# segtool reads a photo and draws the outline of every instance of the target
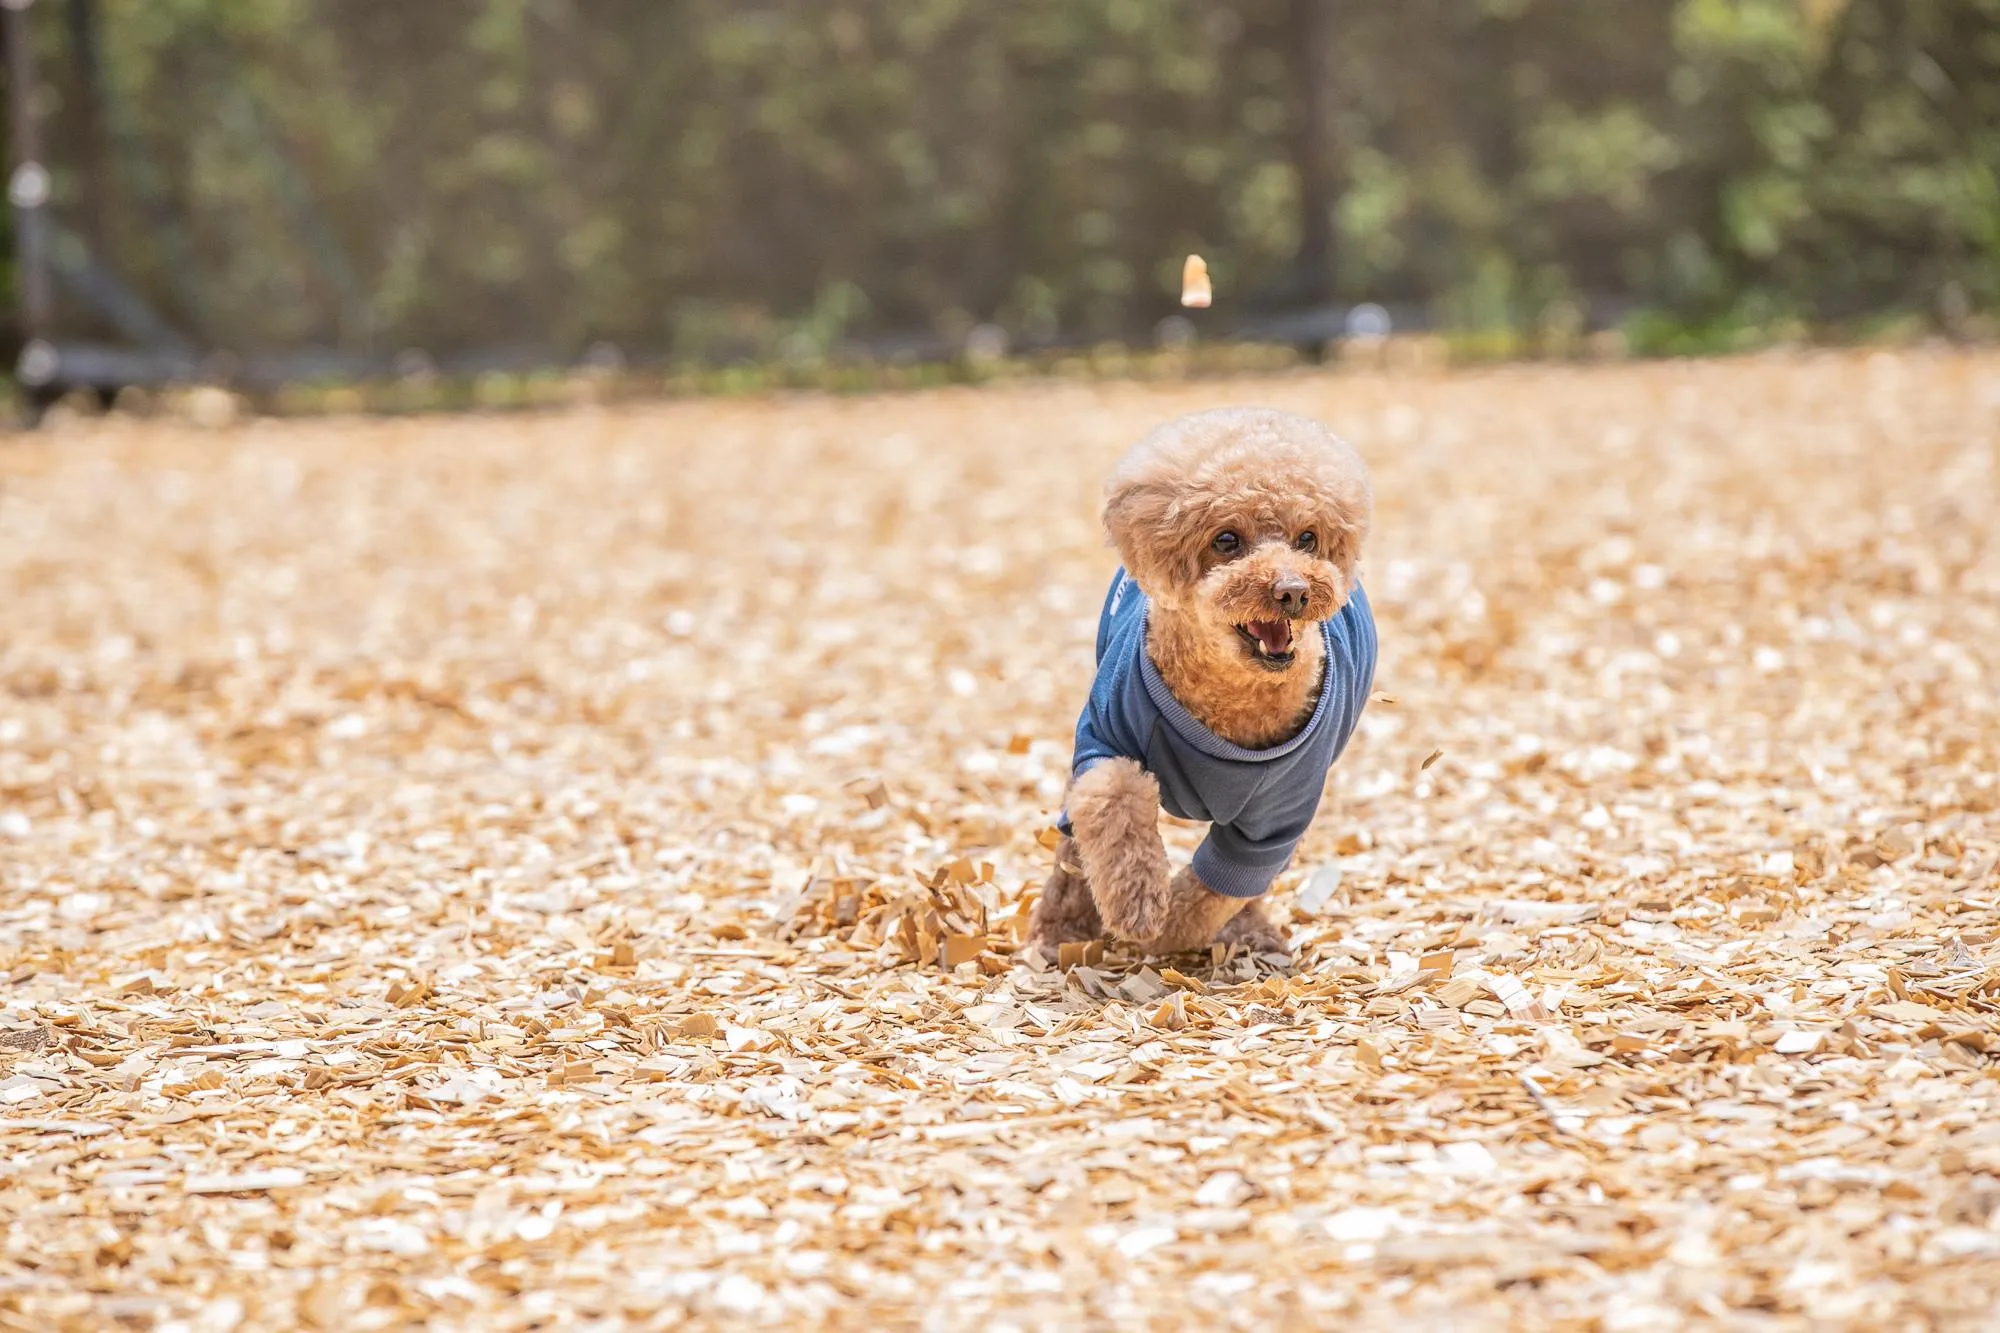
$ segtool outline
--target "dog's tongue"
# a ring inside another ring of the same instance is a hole
[[[1265,654],[1276,655],[1288,651],[1292,644],[1292,632],[1290,622],[1285,620],[1273,621],[1250,621],[1244,627],[1258,639]]]

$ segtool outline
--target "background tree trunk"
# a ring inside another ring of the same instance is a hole
[[[1330,41],[1333,0],[1289,0],[1288,41],[1298,99],[1291,152],[1299,183],[1300,243],[1296,261],[1297,299],[1314,304],[1330,301],[1334,292],[1334,241],[1332,219],[1335,202],[1334,147],[1332,130],[1333,78]]]

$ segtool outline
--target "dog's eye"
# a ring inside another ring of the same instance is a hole
[[[1316,550],[1317,544],[1316,534],[1309,530],[1299,534],[1295,541],[1295,548],[1304,552],[1312,552]]]
[[[1233,556],[1238,552],[1241,546],[1241,541],[1238,535],[1232,531],[1224,531],[1217,534],[1212,541],[1212,548],[1219,554],[1226,556]]]

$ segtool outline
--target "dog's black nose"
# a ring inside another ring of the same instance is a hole
[[[1305,579],[1295,574],[1288,573],[1280,576],[1271,586],[1270,591],[1273,598],[1288,618],[1297,618],[1305,611],[1309,598],[1311,588]]]

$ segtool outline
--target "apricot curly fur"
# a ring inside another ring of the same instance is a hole
[[[1289,946],[1284,934],[1267,916],[1259,903],[1253,901],[1247,904],[1222,927],[1215,937],[1215,942],[1236,946],[1250,953],[1291,956]]]
[[[1325,655],[1318,624],[1336,614],[1349,598],[1372,520],[1374,498],[1362,462],[1351,447],[1309,419],[1266,408],[1224,408],[1189,414],[1153,431],[1120,460],[1106,483],[1104,521],[1108,537],[1149,602],[1146,650],[1172,694],[1210,731],[1245,748],[1267,748],[1294,736],[1310,717],[1318,698]],[[1200,948],[1220,937],[1260,952],[1286,952],[1284,938],[1257,907],[1214,894],[1186,869],[1171,878],[1158,830],[1158,784],[1133,760],[1121,759],[1090,768],[1071,788],[1069,809],[1076,842],[1066,844],[1031,921],[1030,939],[1052,944],[1102,929],[1157,951]],[[1293,624],[1290,662],[1254,653],[1236,627],[1281,619]],[[1303,608],[1279,603],[1279,581],[1306,590]],[[1226,530],[1239,539],[1234,551],[1217,550],[1216,537]],[[1081,880],[1062,867],[1073,853]]]
[[[1030,915],[1029,940],[1045,945],[1050,945],[1098,939],[1104,935],[1103,923],[1083,872],[1074,839],[1064,838],[1058,846],[1054,864]]]
[[[1164,954],[1207,948],[1227,925],[1249,905],[1249,900],[1228,897],[1213,892],[1204,885],[1190,867],[1183,867],[1174,876],[1170,885],[1163,925],[1159,933],[1138,941],[1150,952]]]
[[[1215,734],[1250,748],[1265,748],[1297,733],[1316,703],[1324,647],[1310,628],[1339,612],[1349,596],[1372,519],[1373,497],[1364,467],[1353,448],[1308,419],[1268,408],[1225,408],[1191,414],[1155,430],[1119,462],[1106,485],[1105,527],[1125,566],[1149,598],[1148,651],[1173,694]],[[1306,609],[1292,618],[1309,631],[1296,637],[1297,656],[1289,670],[1274,673],[1248,658],[1233,628],[1245,621],[1284,615],[1272,600],[1271,587],[1286,574],[1303,579],[1308,589]],[[1238,535],[1243,549],[1233,560],[1214,550],[1214,537],[1225,530]],[[1297,550],[1298,538],[1309,531],[1316,538],[1314,551]]]
[[[1068,808],[1077,851],[1092,898],[1106,928],[1121,938],[1138,941],[1153,939],[1163,927],[1169,898],[1169,867],[1157,824],[1160,805],[1159,785],[1136,761],[1120,758],[1099,763],[1078,777],[1071,787]]]

